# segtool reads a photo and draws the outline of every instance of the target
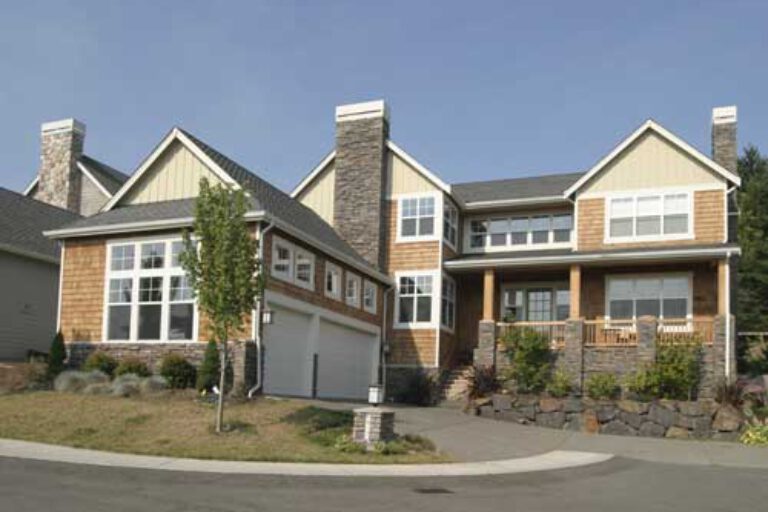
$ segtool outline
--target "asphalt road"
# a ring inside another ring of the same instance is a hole
[[[588,512],[607,510],[630,511],[737,511],[766,510],[768,502],[768,470],[760,470],[660,464],[618,458],[602,464],[578,469],[494,477],[470,478],[303,478],[222,475],[111,468],[0,458],[0,511],[19,511],[224,511],[441,511],[526,511]]]

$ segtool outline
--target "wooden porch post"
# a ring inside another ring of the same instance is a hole
[[[726,315],[730,312],[727,311],[728,307],[727,295],[729,292],[727,284],[727,268],[728,262],[726,259],[718,260],[717,285],[717,296],[718,314],[722,315]]]
[[[581,316],[580,306],[581,288],[581,266],[573,264],[570,268],[570,319],[579,319]]]
[[[494,321],[495,319],[494,307],[495,283],[495,273],[493,269],[486,269],[484,273],[483,307],[483,315],[482,319],[485,321]]]

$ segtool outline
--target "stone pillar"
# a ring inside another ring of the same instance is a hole
[[[395,438],[394,425],[394,411],[388,408],[376,407],[366,407],[354,410],[354,416],[352,434],[353,441],[359,443],[369,445],[378,442],[393,440]]]
[[[565,345],[563,355],[563,359],[564,363],[563,368],[572,378],[572,384],[576,390],[582,391],[584,378],[583,365],[583,351],[584,319],[570,319],[566,321],[565,332]]]
[[[474,367],[486,367],[495,368],[496,364],[496,344],[497,340],[496,325],[495,321],[491,320],[480,320],[478,330],[478,345],[474,352]]]
[[[658,329],[658,321],[656,317],[648,316],[642,316],[637,321],[637,363],[638,369],[646,365],[651,364],[655,361],[656,355],[656,344]]]
[[[730,326],[726,326],[729,316],[725,315],[717,315],[714,319],[713,333],[712,358],[712,374],[715,385],[726,378],[727,373],[730,381],[735,380],[736,374],[736,363],[734,337],[735,322],[733,316],[730,316]],[[728,365],[729,372],[725,372]]]
[[[86,128],[84,124],[74,119],[43,123],[41,130],[41,160],[38,178],[38,190],[34,198],[47,203],[78,213],[80,212],[80,200],[82,184],[82,174],[77,167],[77,163],[83,153]]]

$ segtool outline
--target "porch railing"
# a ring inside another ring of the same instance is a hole
[[[637,326],[635,321],[631,320],[611,320],[600,319],[596,320],[584,320],[583,344],[586,346],[635,346],[637,343]]]
[[[503,323],[497,323],[498,335],[499,340],[503,339],[512,329],[531,329],[544,335],[549,340],[551,348],[555,350],[562,349],[565,345],[565,333],[566,321],[519,321],[521,322]]]
[[[712,344],[714,339],[714,319],[710,317],[698,317],[691,319],[669,319],[659,320],[657,343],[662,344],[690,343],[697,341],[706,345]]]
[[[712,344],[714,339],[714,319],[710,317],[699,317],[691,319],[668,319],[658,320],[656,343],[663,344],[687,343],[698,341],[706,345]],[[616,347],[637,345],[637,322],[633,320],[615,320],[600,319],[596,320],[584,320],[584,346],[603,346]]]

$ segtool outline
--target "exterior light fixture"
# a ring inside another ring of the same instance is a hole
[[[368,398],[368,402],[375,407],[383,403],[384,399],[384,389],[382,385],[374,384],[369,386]]]
[[[268,308],[266,308],[262,310],[261,315],[262,324],[265,325],[269,325],[273,324],[274,320],[274,311]]]

